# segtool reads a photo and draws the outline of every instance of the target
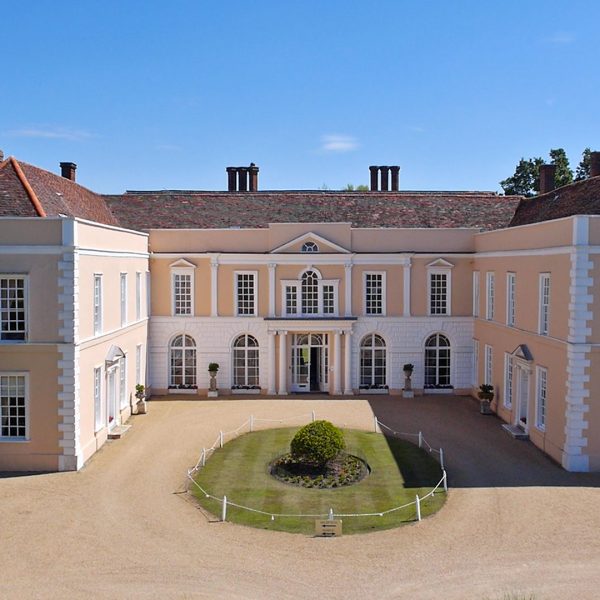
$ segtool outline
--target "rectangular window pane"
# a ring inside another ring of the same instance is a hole
[[[365,273],[365,312],[369,315],[379,315],[383,314],[383,274],[379,273]]]
[[[291,315],[297,314],[297,288],[294,286],[286,286],[285,298],[286,306],[286,314]]]
[[[125,408],[127,405],[127,364],[126,357],[120,358],[119,364],[120,382],[119,380],[120,388],[120,404],[121,408]]]
[[[17,276],[2,276],[0,279],[0,340],[5,340],[22,341],[26,339],[26,317],[25,278]]]
[[[2,375],[0,378],[0,438],[26,438],[27,433],[26,412],[26,388],[24,375]]]
[[[127,323],[127,273],[121,273],[120,278],[120,299],[121,321],[121,327],[125,326]]]
[[[430,275],[430,315],[445,315],[448,313],[447,306],[447,273],[438,273],[432,272]]]
[[[335,310],[334,285],[323,285],[323,314],[334,314]]]
[[[539,331],[540,335],[548,335],[549,331],[549,312],[550,290],[550,274],[540,274],[539,295]]]
[[[491,346],[485,345],[485,384],[489,385],[493,385],[492,381],[493,377],[492,368],[493,363],[492,350]]]
[[[495,277],[494,273],[487,272],[486,281],[486,319],[490,320],[494,320],[494,316],[495,290]]]
[[[192,278],[191,274],[184,274],[176,273],[173,278],[174,286],[174,313],[177,315],[192,315]]]
[[[546,405],[547,397],[547,370],[538,366],[537,373],[537,384],[536,421],[536,425],[538,428],[543,430],[545,427]]]
[[[99,335],[102,331],[102,275],[94,275],[94,304],[93,308],[94,330],[94,334]]]
[[[504,403],[505,408],[511,408],[512,404],[513,384],[513,364],[512,357],[509,353],[505,353],[505,362]]]
[[[514,326],[515,322],[515,289],[516,277],[515,273],[507,273],[507,288],[506,292],[507,296],[507,310],[506,321],[508,326]]]
[[[238,273],[236,275],[237,287],[237,315],[256,315],[256,299],[255,278],[255,274],[251,273]]]

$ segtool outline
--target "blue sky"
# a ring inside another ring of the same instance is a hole
[[[402,189],[464,189],[499,190],[498,181],[511,173],[521,156],[546,155],[551,147],[564,147],[575,167],[585,146],[600,150],[598,35],[600,3],[595,1],[352,1],[127,1],[13,2],[0,22],[4,69],[0,81],[0,146],[6,154],[57,172],[59,160],[78,163],[78,182],[100,192],[118,193],[128,189],[225,189],[225,167],[256,163],[260,168],[260,189],[309,189],[367,183],[369,164],[400,164]]]

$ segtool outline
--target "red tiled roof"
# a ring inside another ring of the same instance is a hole
[[[594,177],[589,179],[580,181],[554,190],[545,194],[530,198],[523,198],[519,203],[516,211],[509,226],[515,226],[556,219],[576,215],[589,215],[600,214],[600,177]]]
[[[26,163],[22,163],[11,157],[0,164],[0,216],[57,216],[61,214],[72,217],[77,217],[111,225],[118,225],[117,219],[112,214],[102,196],[91,191],[78,184],[67,179]]]
[[[266,228],[269,223],[310,222],[351,222],[354,227],[390,227],[445,228],[470,227],[488,230],[507,226],[521,197],[500,196],[491,192],[361,192],[307,191],[217,192],[166,191],[162,192],[130,192],[117,196],[104,196],[112,211],[123,227],[145,230],[164,228]]]

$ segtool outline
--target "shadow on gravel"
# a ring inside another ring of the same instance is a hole
[[[422,431],[424,438],[435,448],[443,447],[449,485],[455,488],[550,486],[600,487],[600,473],[568,473],[530,442],[512,439],[502,428],[503,421],[495,416],[483,416],[479,414],[478,405],[472,398],[459,396],[424,396],[411,399],[406,399],[396,396],[379,396],[366,398],[378,420],[396,431],[414,433]]]

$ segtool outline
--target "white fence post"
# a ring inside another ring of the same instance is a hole
[[[201,464],[204,468],[206,461],[206,450],[207,449],[203,448],[201,458]]]
[[[254,420],[253,415],[251,415],[250,418],[250,432],[253,432]]]
[[[444,455],[443,448],[440,447],[440,464],[443,471],[444,469]]]
[[[315,415],[315,411],[313,410],[311,414],[312,414],[312,422],[315,422],[316,417]]]
[[[220,448],[223,448],[224,442],[223,436],[223,432],[221,430],[220,433]]]
[[[222,507],[222,511],[221,520],[222,522],[226,521],[227,513],[227,498],[225,495],[223,498]]]
[[[329,514],[328,519],[330,520],[334,520],[334,513],[333,508],[330,508],[329,510]]]
[[[448,490],[447,479],[447,474],[444,468],[443,473],[443,483],[445,492],[449,491]]]
[[[374,429],[375,433],[378,433],[378,419],[376,415],[374,418]]]
[[[422,444],[423,438],[422,433],[423,432],[419,431],[418,436],[418,447],[421,448],[422,448]]]
[[[421,514],[420,499],[418,495],[416,495],[416,512],[417,520],[420,521],[421,521]]]

